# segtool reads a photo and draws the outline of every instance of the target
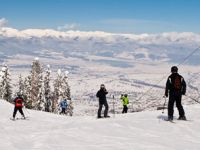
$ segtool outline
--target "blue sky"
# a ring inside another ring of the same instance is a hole
[[[69,30],[71,29],[85,31],[101,31],[123,33],[149,33],[172,32],[174,31],[179,32],[191,32],[200,33],[200,0],[0,0],[0,18],[5,18],[8,22],[8,26],[19,29],[38,28],[49,28],[61,30]]]

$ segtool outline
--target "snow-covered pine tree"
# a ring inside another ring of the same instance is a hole
[[[58,113],[59,109],[59,104],[60,102],[63,98],[62,84],[63,80],[62,82],[63,77],[62,79],[62,74],[60,69],[58,69],[57,74],[57,76],[54,82],[54,88],[53,97],[52,108],[52,112],[57,113]]]
[[[68,76],[69,72],[67,70],[64,75],[63,80],[62,86],[63,96],[67,98],[69,101],[71,98],[70,87],[68,83]]]
[[[62,89],[63,93],[63,97],[67,99],[68,101],[68,103],[67,114],[69,114],[71,117],[73,113],[72,99],[71,98],[70,87],[68,83],[68,76],[69,72],[67,71],[66,70],[63,78]]]
[[[39,81],[41,84],[41,88],[40,86],[39,90],[38,101],[39,99],[38,103],[39,101],[38,105],[38,108],[36,109],[40,110],[45,111],[45,89],[44,84],[43,77],[40,77],[40,81]]]
[[[22,78],[22,77],[21,73],[19,76],[18,87],[19,88],[18,91],[20,94],[24,95],[24,82]]]
[[[23,95],[25,102],[25,106],[30,109],[33,109],[31,95],[31,76],[29,76],[25,78],[24,83],[24,88]]]
[[[11,102],[12,94],[11,84],[10,73],[7,65],[5,64],[4,64],[1,70],[1,75],[0,90],[0,94],[1,98],[6,100],[7,101]]]
[[[44,102],[42,98],[41,100],[42,84],[43,81],[42,76],[43,78],[42,73],[42,68],[38,58],[35,58],[35,59],[32,64],[31,77],[31,94],[32,106],[30,106],[34,109],[38,110],[42,110],[43,108],[42,109]]]
[[[47,112],[51,112],[52,110],[52,106],[51,108],[52,102],[52,97],[50,83],[50,78],[51,72],[50,65],[47,65],[47,67],[44,78],[44,90],[45,104],[45,111]]]

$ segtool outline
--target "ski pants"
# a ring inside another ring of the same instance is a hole
[[[66,108],[62,108],[62,112],[61,110],[60,114],[66,114]]]
[[[123,105],[123,109],[122,113],[127,113],[128,109],[127,105]]]
[[[101,117],[101,113],[103,105],[105,106],[104,115],[104,117],[107,117],[108,113],[108,111],[109,107],[107,102],[101,103],[99,102],[98,116],[99,117]]]
[[[14,109],[13,116],[14,119],[17,113],[18,110],[23,117],[24,117],[24,113],[23,112],[22,107],[15,107]]]
[[[176,101],[176,106],[179,112],[179,116],[181,117],[186,115],[185,114],[183,107],[181,103],[182,96],[183,95],[174,93],[169,95],[168,110],[168,115],[169,117],[173,117],[174,111],[174,104]]]

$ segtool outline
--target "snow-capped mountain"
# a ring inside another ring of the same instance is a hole
[[[64,32],[53,30],[32,29],[24,30],[20,31],[15,29],[9,28],[0,28],[0,49],[1,53],[0,56],[1,60],[8,58],[22,55],[33,56],[58,59],[60,55],[66,58],[78,58],[86,62],[97,63],[102,63],[116,67],[133,67],[135,61],[144,62],[148,63],[157,61],[162,62],[167,62],[176,63],[180,62],[183,58],[193,50],[199,46],[200,39],[200,35],[192,33],[175,33],[147,34],[136,35],[132,34],[119,34],[100,32],[92,32],[70,31]],[[197,54],[188,61],[189,64],[199,64],[198,58],[200,54]]]

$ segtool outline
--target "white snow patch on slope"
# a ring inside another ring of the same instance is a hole
[[[99,120],[94,117],[70,117],[60,116],[48,113],[28,110],[30,114],[25,111],[26,115],[30,117],[29,120],[22,120],[12,121],[8,118],[12,115],[13,106],[2,100],[0,100],[0,136],[1,134],[0,143],[0,149],[3,150],[47,150],[63,150],[67,149],[72,150],[121,150],[128,150],[132,149],[141,150],[186,150],[190,149],[197,150],[200,148],[200,115],[200,106],[196,105],[186,107],[187,117],[193,121],[177,121],[175,124],[157,119],[161,113],[160,111],[151,112],[149,111],[145,112],[121,115],[116,115],[115,118],[105,119],[101,119]]]

